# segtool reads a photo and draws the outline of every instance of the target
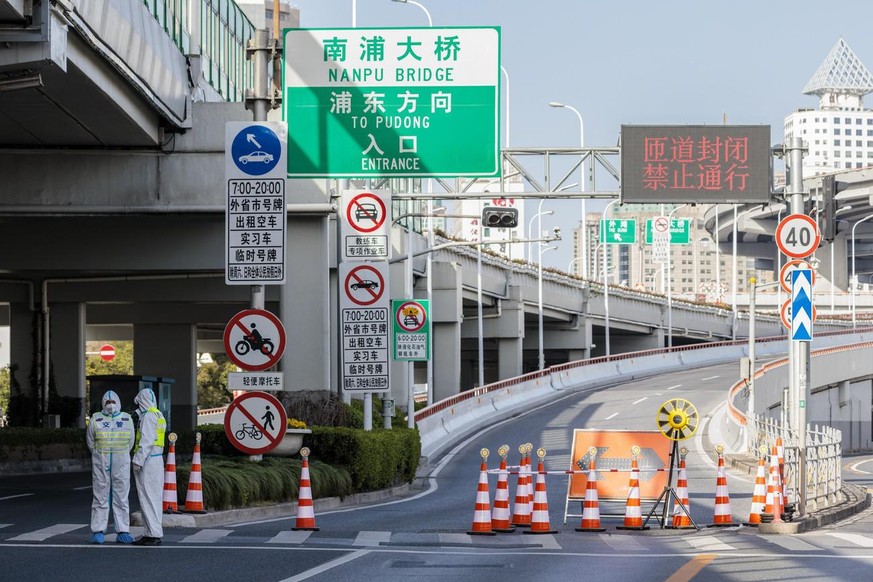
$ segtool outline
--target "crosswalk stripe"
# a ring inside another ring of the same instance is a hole
[[[279,544],[301,544],[309,538],[313,532],[311,531],[281,531],[275,536],[266,542],[268,543]]]
[[[869,548],[873,547],[873,540],[865,536],[858,534],[833,532],[827,532],[827,535],[841,539],[857,545],[863,547]]]
[[[522,540],[525,544],[536,545],[540,545],[544,549],[550,549],[559,550],[563,549],[552,534],[542,534],[540,535],[531,535],[523,536]]]
[[[791,551],[823,551],[824,549],[805,542],[798,538],[790,536],[764,535],[758,535],[757,537],[770,543],[774,544]]]
[[[181,543],[213,543],[221,539],[230,534],[233,530],[203,529],[181,540]]]
[[[27,533],[11,538],[6,541],[43,541],[51,537],[62,534],[82,528],[87,527],[89,524],[58,524]]]
[[[640,542],[632,537],[624,535],[619,535],[599,534],[601,539],[612,549],[618,551],[649,550],[649,548],[644,547]]]
[[[357,536],[352,545],[355,546],[365,546],[370,547],[375,546],[379,546],[381,542],[389,543],[391,536],[391,532],[381,531],[360,531]]]
[[[14,524],[0,524],[0,529],[10,526]]]
[[[703,551],[729,551],[737,549],[714,537],[706,536],[708,537],[691,537],[683,538],[683,540],[696,549]]]

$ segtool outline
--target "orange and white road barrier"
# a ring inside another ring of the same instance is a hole
[[[601,525],[597,487],[597,475],[595,463],[595,459],[597,452],[597,447],[590,447],[589,452],[590,460],[584,501],[583,506],[582,518],[580,527],[575,528],[576,531],[591,532],[601,532],[606,530]]]
[[[479,451],[482,458],[480,470],[472,528],[467,533],[470,535],[496,535],[492,529],[490,499],[489,494],[487,460],[489,453],[488,448],[484,448]]]
[[[175,450],[175,443],[178,437],[174,432],[168,435],[169,446],[165,469],[165,473],[162,500],[162,512],[170,514],[179,513],[177,490]]]
[[[715,499],[714,518],[713,523],[708,527],[722,527],[733,526],[732,519],[731,509],[726,477],[726,472],[723,455],[724,449],[724,445],[716,445],[716,451],[718,456],[717,483]]]
[[[303,447],[300,451],[302,462],[300,481],[298,495],[297,512],[295,525],[292,529],[295,531],[317,531],[320,529],[316,526],[313,502],[309,469],[308,458],[311,450],[307,447]]]
[[[644,530],[649,528],[643,525],[640,498],[639,471],[637,458],[642,450],[639,446],[635,445],[631,447],[632,458],[631,471],[629,479],[628,492],[625,515],[623,525],[616,528],[623,530]]]
[[[200,447],[201,437],[201,432],[196,433],[196,440],[192,458],[192,463],[186,495],[186,500],[183,508],[183,512],[188,513],[196,513],[200,514],[205,513],[202,486],[202,471]]]
[[[752,526],[757,526],[762,522],[761,515],[765,510],[767,502],[767,490],[765,460],[767,449],[763,444],[759,450],[760,454],[753,493],[749,519],[745,525]]]
[[[498,450],[501,460],[491,519],[492,530],[501,533],[511,533],[515,531],[515,527],[511,525],[507,464],[507,456],[509,449],[509,445],[502,445]]]
[[[544,460],[546,453],[544,448],[537,449],[538,463],[537,475],[530,529],[522,532],[526,534],[553,534],[558,531],[551,529],[550,525],[545,478]]]
[[[666,526],[670,529],[696,529],[692,522],[690,515],[690,505],[686,466],[686,457],[689,450],[682,446],[679,451],[680,457],[677,479],[676,498],[674,502],[672,526]]]
[[[511,524],[520,527],[529,527],[531,523],[531,509],[528,503],[527,490],[527,478],[525,468],[525,462],[527,450],[525,444],[518,446],[518,450],[521,456],[517,482],[515,504]]]

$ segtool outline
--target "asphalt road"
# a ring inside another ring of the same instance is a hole
[[[89,545],[90,477],[87,473],[0,478],[0,580],[87,580],[105,574],[115,580],[168,578],[342,581],[432,579],[485,580],[671,580],[794,580],[798,579],[869,580],[873,577],[873,519],[868,511],[835,526],[796,536],[761,536],[755,528],[738,527],[676,532],[655,527],[645,532],[616,531],[622,519],[604,518],[605,533],[575,532],[579,517],[563,520],[568,478],[557,475],[547,476],[550,523],[559,533],[548,535],[503,534],[496,536],[470,536],[482,447],[492,450],[489,467],[496,467],[496,449],[503,444],[511,446],[510,463],[518,462],[517,446],[527,441],[547,449],[546,470],[568,469],[573,428],[654,430],[657,408],[669,398],[686,398],[694,403],[705,420],[700,431],[682,444],[689,448],[688,471],[692,516],[701,526],[712,522],[717,470],[701,436],[713,414],[717,414],[737,373],[735,364],[655,377],[599,391],[572,395],[481,431],[439,459],[425,488],[399,499],[363,507],[351,507],[316,514],[318,532],[293,532],[294,516],[204,529],[168,528],[160,548]],[[728,474],[733,520],[738,523],[747,519],[753,483],[750,477]],[[873,456],[845,458],[844,478],[862,484],[873,483]],[[510,494],[514,501],[515,480],[510,478]],[[490,476],[492,501],[496,476]],[[579,502],[569,512],[580,514]],[[645,514],[653,504],[643,501]]]

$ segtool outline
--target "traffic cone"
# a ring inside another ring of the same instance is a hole
[[[467,532],[470,535],[496,535],[492,529],[491,514],[487,470],[487,457],[489,453],[488,449],[483,448],[480,452],[482,458],[482,462],[480,466],[480,473],[475,506],[473,522],[471,530]]]
[[[534,496],[533,509],[531,516],[531,528],[522,532],[525,534],[554,534],[558,531],[551,529],[548,510],[548,504],[545,481],[544,458],[546,453],[545,449],[541,448],[537,451],[539,459],[537,473],[536,487]]]
[[[295,525],[291,530],[298,531],[319,531],[319,527],[316,527],[309,469],[308,458],[311,450],[307,447],[303,447],[300,451],[302,459],[301,473],[299,486],[296,518]]]
[[[594,461],[597,449],[593,446],[589,451],[590,458],[589,469],[587,479],[585,497],[583,503],[583,510],[581,523],[580,527],[575,528],[576,531],[599,532],[606,531],[601,526],[597,488],[597,475]]]
[[[528,502],[527,494],[525,465],[526,451],[525,445],[520,445],[519,450],[521,456],[519,464],[519,469],[517,481],[516,492],[515,505],[511,523],[515,526],[522,527],[529,527],[531,524],[531,511]]]
[[[531,457],[532,445],[531,443],[526,443],[526,452],[527,452],[525,464],[526,478],[526,485],[528,505],[528,512],[532,517],[533,511],[534,485],[533,481]]]
[[[783,442],[781,437],[777,437],[775,442],[779,474],[780,488],[782,499],[783,507],[789,503],[785,487],[784,458],[784,449]]]
[[[767,500],[767,494],[766,473],[764,456],[762,455],[759,459],[752,500],[749,518],[745,525],[750,526],[757,526],[762,522],[761,517],[761,513],[765,511]]]
[[[779,471],[777,447],[774,445],[771,452],[770,479],[768,483],[768,488],[764,513],[766,514],[765,520],[772,523],[782,523],[783,503],[782,504],[781,485]]]
[[[708,527],[725,527],[734,525],[732,521],[729,493],[728,492],[723,454],[724,448],[722,445],[718,445],[716,449],[718,456],[717,484],[714,513],[714,521]]]
[[[491,519],[493,531],[501,533],[511,533],[515,531],[515,527],[511,525],[510,521],[511,515],[509,507],[509,494],[507,464],[506,457],[509,447],[503,444],[498,451],[501,457],[498,479]]]
[[[162,512],[169,514],[180,513],[178,506],[175,454],[175,443],[178,437],[174,432],[168,435],[169,446],[165,468],[165,472],[162,501]]]
[[[690,515],[690,505],[686,467],[686,459],[685,454],[680,454],[680,459],[677,478],[676,497],[674,501],[674,505],[672,525],[666,527],[669,529],[696,529],[691,520]]]
[[[635,446],[632,449],[632,460],[631,471],[629,481],[629,489],[626,504],[626,510],[623,525],[616,528],[623,530],[645,530],[649,528],[643,525],[642,518],[642,513],[640,501],[639,471],[637,460],[637,456],[639,453],[639,447]]]
[[[186,495],[186,500],[182,511],[185,513],[194,513],[201,514],[205,513],[202,486],[202,472],[200,450],[201,433],[196,433],[196,440],[192,458],[191,468]]]

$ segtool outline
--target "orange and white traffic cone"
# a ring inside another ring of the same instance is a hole
[[[179,513],[177,489],[175,453],[175,443],[178,437],[174,432],[168,435],[169,446],[165,469],[165,473],[162,500],[162,512],[170,514]]]
[[[534,496],[534,488],[532,471],[531,452],[534,446],[530,443],[526,443],[526,459],[525,463],[526,479],[526,485],[528,508],[528,513],[532,516],[533,512]]]
[[[761,515],[765,510],[767,502],[767,488],[765,463],[766,447],[762,447],[761,455],[759,459],[750,512],[748,522],[744,525],[751,526],[757,526],[762,522]]]
[[[777,447],[774,445],[771,452],[770,479],[772,485],[768,483],[767,506],[764,511],[772,516],[772,523],[783,523],[782,517],[784,505],[782,501],[782,486],[780,478]]]
[[[498,450],[501,460],[491,519],[493,531],[501,533],[511,533],[515,531],[515,527],[510,524],[511,515],[509,505],[509,494],[507,464],[507,454],[509,449],[509,445],[503,445]]]
[[[526,445],[520,445],[518,449],[521,455],[516,490],[516,494],[514,510],[511,523],[515,526],[522,527],[529,527],[531,523],[531,510],[528,502],[526,473],[525,469],[526,465],[525,461],[526,457]]]
[[[632,456],[632,460],[631,471],[629,481],[629,489],[626,504],[626,510],[623,525],[616,528],[623,530],[645,530],[649,528],[643,525],[640,498],[639,473],[637,457],[640,453],[640,447],[635,445],[631,448]]]
[[[589,532],[601,532],[606,530],[601,525],[597,487],[597,475],[595,463],[595,458],[597,451],[597,447],[592,447],[588,450],[590,458],[589,469],[587,479],[585,497],[583,503],[583,507],[582,518],[580,527],[575,528],[576,531]]]
[[[683,446],[680,450],[680,459],[677,478],[676,497],[674,504],[672,525],[666,527],[669,529],[696,529],[692,522],[690,515],[690,505],[688,485],[687,481],[686,462],[687,449]]]
[[[205,513],[202,485],[202,471],[200,447],[201,435],[198,431],[196,438],[186,495],[186,500],[182,511],[185,513],[194,513],[201,514]]]
[[[716,445],[716,451],[718,455],[717,484],[715,500],[714,517],[713,523],[708,527],[722,527],[733,526],[729,495],[727,485],[726,476],[726,472],[723,455],[724,449],[723,445]]]
[[[777,437],[775,444],[778,464],[779,474],[780,488],[783,506],[789,503],[785,487],[784,456],[784,449],[783,442],[781,437]]]
[[[298,493],[297,512],[295,524],[292,530],[297,531],[317,531],[320,529],[316,526],[308,461],[308,457],[311,451],[308,447],[304,447],[299,451],[302,458],[301,474]]]
[[[539,459],[537,473],[536,487],[534,497],[531,521],[531,528],[522,532],[526,534],[553,534],[558,532],[550,528],[550,524],[545,479],[544,459],[546,452],[544,448],[539,448],[537,452]]]
[[[491,512],[487,471],[487,458],[489,454],[488,449],[484,448],[479,451],[482,458],[482,462],[480,466],[480,474],[478,486],[472,528],[467,533],[470,535],[496,535],[492,529]]]

